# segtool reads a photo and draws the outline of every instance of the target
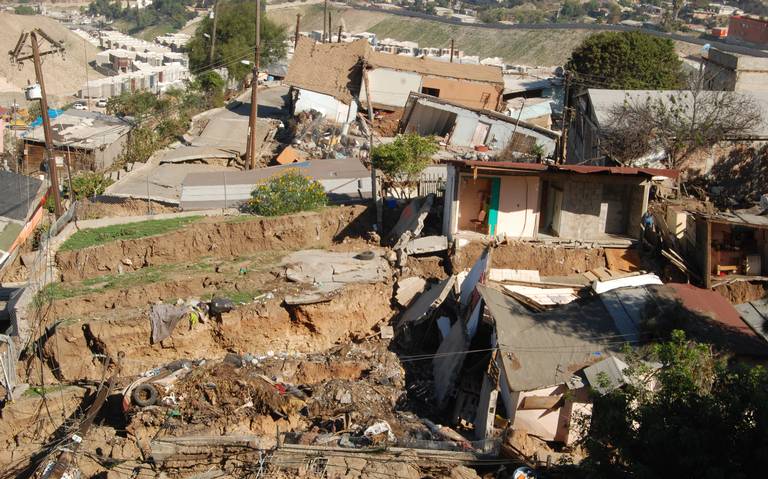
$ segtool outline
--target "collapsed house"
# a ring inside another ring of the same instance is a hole
[[[125,119],[93,112],[70,109],[64,112],[51,121],[51,127],[53,147],[52,153],[56,160],[57,168],[63,172],[67,163],[72,171],[101,171],[111,166],[122,153],[134,125]],[[45,137],[42,122],[27,133],[24,137],[22,164],[22,172],[26,174],[34,174],[47,168],[45,153]]]
[[[682,329],[689,338],[714,345],[718,349],[747,361],[764,361],[768,356],[768,345],[764,331],[756,331],[744,317],[759,318],[764,310],[762,303],[745,305],[741,314],[719,293],[685,284],[663,284],[654,274],[626,273],[589,282],[591,272],[572,276],[555,283],[533,271],[492,268],[491,253],[487,249],[468,272],[457,276],[458,290],[453,290],[453,281],[444,281],[421,294],[405,312],[398,327],[410,332],[406,337],[416,337],[438,329],[438,345],[433,363],[435,405],[450,415],[452,424],[462,424],[480,440],[497,437],[507,430],[520,431],[548,442],[571,444],[579,437],[592,412],[592,391],[606,392],[626,384],[624,354],[625,346],[637,347],[664,338],[674,329]],[[455,292],[455,301],[445,309],[446,288]],[[439,315],[436,328],[431,327],[429,319]],[[453,310],[453,321],[448,317],[447,310]],[[653,388],[654,384],[650,382],[641,386]]]
[[[501,151],[509,147],[515,152],[530,153],[539,148],[543,156],[551,156],[554,152],[560,137],[559,133],[494,111],[463,106],[458,103],[437,98],[433,96],[412,92],[408,98],[401,121],[401,130],[406,133],[414,132],[424,136],[432,135],[444,138],[447,145],[473,148],[479,146],[484,146],[495,151]]]
[[[368,92],[363,87],[360,92],[360,101],[364,104],[369,103],[368,94],[370,94],[370,103],[374,108],[393,111],[404,107],[411,92],[418,92],[443,99],[466,107],[495,110],[500,108],[504,82],[501,69],[493,66],[461,64],[376,52],[369,49],[364,59],[368,84]]]
[[[366,40],[362,39],[347,43],[317,43],[308,38],[300,37],[284,83],[291,85],[291,109],[293,114],[315,110],[321,112],[328,120],[347,125],[356,119],[358,98],[361,105],[369,105],[374,108],[392,111],[404,108],[411,92],[418,92],[447,100],[466,107],[495,110],[499,109],[504,85],[501,69],[496,67],[450,63],[426,59],[387,54],[374,51]]]
[[[669,170],[617,167],[593,167],[589,166],[466,160],[446,160],[448,168],[443,217],[443,233],[450,238],[483,235],[530,239],[554,239],[629,243],[640,235],[642,215],[647,211],[650,186],[654,177],[676,177],[677,172]]]
[[[359,94],[362,75],[360,64],[360,58],[365,56],[369,46],[367,41],[361,40],[349,43],[318,43],[301,36],[284,80],[286,84],[291,86],[290,101],[292,115],[303,112],[318,111],[329,120],[346,125],[356,120],[357,106],[355,99]]]

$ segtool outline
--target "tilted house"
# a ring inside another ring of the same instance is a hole
[[[401,129],[406,133],[415,132],[423,136],[434,135],[445,139],[448,145],[464,147],[486,146],[492,150],[501,151],[510,146],[512,150],[522,153],[531,153],[538,145],[543,156],[552,156],[560,137],[560,133],[490,110],[464,106],[454,102],[419,93],[410,93],[401,121]]]

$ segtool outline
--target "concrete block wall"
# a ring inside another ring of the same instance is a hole
[[[560,238],[587,239],[592,239],[600,233],[601,214],[601,206],[603,189],[601,183],[578,181],[574,180],[565,182],[564,187],[561,213],[560,230]]]

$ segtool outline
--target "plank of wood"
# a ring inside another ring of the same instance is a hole
[[[639,251],[635,248],[606,248],[605,251],[607,265],[609,270],[613,271],[632,272],[640,270],[641,262]]]
[[[557,395],[555,396],[528,396],[524,397],[520,407],[520,409],[551,409],[558,405],[562,399],[562,395]]]

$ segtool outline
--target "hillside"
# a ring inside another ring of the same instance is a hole
[[[76,92],[86,82],[86,56],[89,61],[94,59],[98,49],[81,38],[53,19],[41,16],[23,16],[0,12],[0,49],[5,57],[0,62],[0,93],[21,93],[22,88],[35,80],[34,67],[31,60],[25,62],[20,70],[18,65],[11,65],[6,52],[13,50],[22,31],[29,31],[37,27],[41,29],[52,38],[63,42],[65,47],[65,59],[60,55],[52,55],[45,57],[43,66],[48,94],[55,96],[68,96]],[[88,80],[103,77],[88,65]]]
[[[417,18],[407,18],[383,12],[365,11],[333,6],[331,10],[335,32],[340,21],[345,31],[370,31],[382,38],[388,37],[403,41],[416,41],[422,46],[437,47],[448,47],[453,37],[457,47],[469,55],[478,55],[482,57],[502,57],[507,63],[529,65],[553,66],[565,64],[571,51],[595,30],[537,29],[527,30],[523,29],[507,30],[455,25]],[[271,19],[287,27],[288,32],[292,34],[295,28],[296,14],[302,13],[301,31],[323,29],[323,5],[316,4],[275,10],[268,13]],[[683,56],[701,48],[681,42],[676,42],[677,49]]]

